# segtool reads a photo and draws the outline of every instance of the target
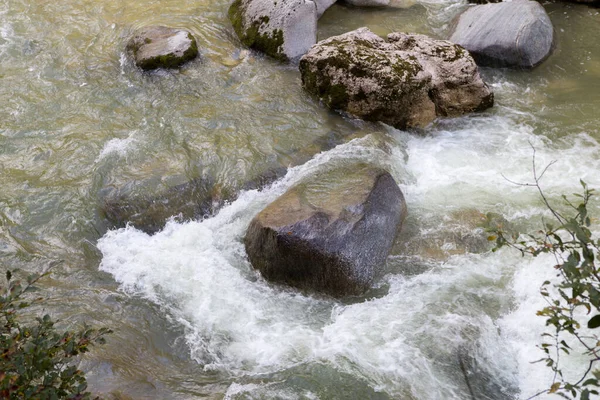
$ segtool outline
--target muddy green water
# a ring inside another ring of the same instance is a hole
[[[539,164],[559,160],[544,179],[550,198],[577,191],[579,177],[600,188],[600,43],[597,39],[600,17],[598,9],[563,3],[544,4],[556,28],[557,50],[544,64],[532,71],[482,70],[496,94],[496,107],[484,113],[451,120],[438,120],[422,132],[402,132],[380,125],[362,123],[328,111],[302,92],[297,67],[271,61],[241,47],[226,18],[228,0],[92,1],[0,0],[0,267],[39,271],[55,261],[62,261],[43,285],[49,298],[46,310],[68,325],[84,322],[115,329],[106,347],[96,349],[81,363],[88,375],[91,389],[108,397],[143,399],[272,399],[467,399],[469,391],[459,367],[466,364],[480,398],[508,399],[544,388],[549,378],[543,367],[531,366],[541,323],[534,321],[537,290],[530,282],[543,278],[543,261],[523,260],[508,252],[489,254],[476,238],[479,213],[495,212],[522,228],[532,228],[544,212],[535,192],[508,184],[501,174],[522,182],[530,179],[531,143],[537,148]],[[387,266],[388,274],[366,298],[337,302],[269,286],[253,273],[244,258],[241,238],[250,218],[296,180],[348,158],[381,164],[391,169],[407,198],[410,216]],[[277,166],[296,166],[276,189],[247,193],[217,216],[202,223],[174,224],[153,239],[133,230],[110,232],[99,211],[104,191],[119,188],[134,194],[155,193],[194,178],[211,176],[221,185],[237,185]],[[425,0],[407,9],[362,10],[335,4],[319,21],[320,39],[366,25],[379,34],[405,30],[444,38],[449,22],[466,5],[455,1]],[[154,24],[186,28],[197,38],[202,57],[177,72],[139,73],[124,53],[125,43],[135,29]]]

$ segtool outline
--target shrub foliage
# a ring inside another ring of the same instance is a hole
[[[94,329],[87,326],[75,331],[61,331],[56,328],[55,323],[49,315],[35,318],[35,322],[25,325],[20,321],[22,312],[33,304],[43,301],[42,297],[35,297],[34,292],[38,291],[35,285],[47,273],[28,275],[25,282],[14,278],[12,271],[6,271],[6,285],[0,285],[0,398],[7,399],[91,399],[91,394],[86,391],[87,387],[86,379],[82,371],[75,365],[76,357],[88,351],[91,345],[104,343],[106,334],[111,333],[107,328]]]
[[[587,210],[595,191],[581,181],[582,193],[574,194],[574,201],[563,195],[566,211],[561,213],[549,203],[540,185],[540,180],[548,167],[538,176],[535,167],[535,149],[533,168],[534,183],[519,183],[519,185],[535,187],[552,216],[551,222],[544,222],[542,229],[532,234],[522,234],[510,235],[500,229],[495,229],[489,239],[496,242],[496,249],[506,246],[516,249],[524,255],[538,256],[542,254],[552,254],[555,262],[553,267],[556,272],[556,279],[552,281],[545,281],[540,288],[540,293],[546,301],[546,307],[537,311],[537,315],[545,318],[547,329],[539,346],[545,356],[537,362],[544,362],[554,373],[554,379],[549,388],[533,396],[549,393],[553,393],[566,398],[578,398],[586,400],[591,396],[599,394],[600,378],[600,369],[597,364],[600,359],[600,338],[597,331],[600,326],[600,265],[597,259],[600,247],[600,239],[595,238],[590,229],[592,222]],[[583,349],[584,355],[585,371],[574,381],[570,381],[564,376],[561,358],[572,353],[576,349]]]

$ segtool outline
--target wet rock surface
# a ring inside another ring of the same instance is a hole
[[[335,296],[356,295],[366,291],[380,273],[407,212],[403,195],[391,175],[384,170],[361,164],[320,173],[309,180],[294,186],[255,217],[248,228],[244,241],[250,262],[267,280],[287,284],[298,288],[325,293]]]
[[[459,16],[452,29],[449,40],[461,45],[469,51],[478,64],[483,66],[498,67],[532,68],[544,61],[551,54],[554,44],[554,28],[544,8],[538,2],[530,0],[513,0],[515,1],[480,5],[469,8]]]
[[[144,70],[151,70],[159,68],[176,68],[198,56],[198,48],[196,40],[188,31],[160,26],[151,26],[138,31],[129,42],[127,47],[133,54],[136,65]]]
[[[483,110],[493,105],[493,93],[481,79],[477,66],[470,55],[461,47],[447,41],[432,39],[426,36],[395,33],[388,35],[387,40],[376,35],[366,28],[360,29],[319,42],[300,60],[300,68],[304,89],[321,99],[330,108],[344,111],[369,121],[381,121],[400,129],[426,126],[438,116],[455,116],[470,112]]]
[[[242,184],[236,185],[224,185],[209,177],[196,178],[158,193],[134,194],[130,188],[105,189],[100,212],[111,228],[120,228],[128,224],[148,234],[153,234],[163,229],[169,219],[173,217],[181,221],[199,219],[216,214],[226,202],[234,201],[242,190],[260,189],[272,183],[285,175],[287,168],[281,167],[275,167],[265,171],[260,175]]]

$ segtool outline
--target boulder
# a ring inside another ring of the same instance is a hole
[[[480,5],[469,8],[459,16],[451,30],[450,41],[459,44],[468,50],[480,66],[500,67],[531,68],[539,64],[549,56],[554,46],[554,30],[549,17],[543,7],[537,1],[529,0],[512,0],[514,1]]]
[[[309,180],[292,187],[286,193],[269,205],[252,220],[246,234],[244,241],[250,263],[268,280],[286,284],[302,289],[321,292],[335,296],[356,295],[363,293],[383,271],[383,266],[407,212],[403,195],[391,175],[382,169],[359,164],[320,173]]]
[[[150,70],[160,68],[175,68],[190,60],[194,59],[198,54],[198,47],[195,38],[188,32],[184,30],[165,27],[163,26],[152,26],[143,29],[136,33],[127,46],[133,53],[136,65],[144,70]]]
[[[438,116],[455,116],[470,112],[483,110],[493,105],[493,94],[481,78],[476,64],[469,54],[461,47],[447,41],[432,39],[426,36],[397,33],[390,34],[386,41],[366,28],[360,29],[319,42],[300,60],[303,87],[310,93],[318,97],[330,108],[344,111],[366,120],[383,122],[400,129],[426,126]]]
[[[280,60],[285,61],[299,57],[307,51],[317,41],[317,21],[319,13],[324,13],[324,9],[330,1],[318,1],[322,8],[318,11],[315,2],[308,0],[235,0],[230,7],[228,14],[237,35],[246,46],[265,53],[270,56]]]

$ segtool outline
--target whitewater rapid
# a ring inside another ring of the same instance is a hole
[[[169,222],[164,230],[151,236],[130,227],[108,232],[97,244],[103,256],[100,269],[113,275],[125,293],[147,299],[160,306],[174,323],[185,327],[185,338],[193,358],[208,371],[215,370],[233,375],[226,398],[234,398],[241,393],[254,397],[310,398],[312,392],[247,380],[309,365],[324,365],[364,382],[375,391],[395,398],[434,399],[466,399],[474,389],[482,398],[501,399],[527,396],[549,387],[553,375],[543,364],[530,364],[542,356],[536,347],[544,328],[543,320],[534,314],[543,304],[538,290],[541,283],[552,274],[548,258],[526,259],[508,249],[495,252],[453,254],[442,260],[428,259],[426,254],[397,254],[390,257],[387,274],[365,298],[343,302],[266,283],[247,261],[242,242],[248,223],[258,212],[288,188],[317,171],[360,159],[390,169],[406,196],[410,216],[408,222],[418,233],[402,240],[419,240],[419,225],[444,236],[451,213],[463,209],[498,213],[522,227],[534,226],[546,213],[534,190],[508,182],[531,182],[532,145],[536,150],[536,160],[540,166],[556,160],[542,182],[550,198],[579,190],[577,177],[581,177],[591,185],[599,184],[597,176],[599,144],[583,132],[554,143],[535,134],[527,121],[533,117],[506,107],[492,114],[441,121],[423,135],[410,134],[389,128],[387,136],[368,135],[319,154],[306,164],[290,169],[286,177],[261,191],[247,191],[213,217],[201,221]],[[409,272],[416,264],[418,273]]]

